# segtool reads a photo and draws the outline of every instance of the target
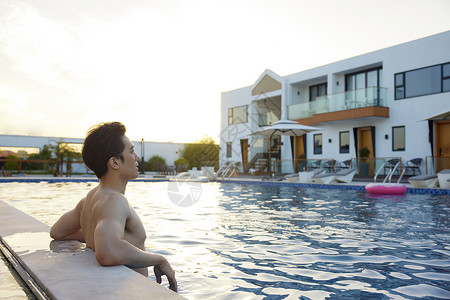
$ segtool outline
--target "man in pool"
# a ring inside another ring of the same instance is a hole
[[[94,250],[96,259],[101,266],[125,265],[148,277],[148,267],[153,266],[157,282],[161,283],[163,274],[167,277],[171,289],[177,292],[177,284],[174,271],[167,260],[163,256],[145,251],[145,244],[146,234],[142,223],[139,217],[124,195],[128,180],[138,177],[138,162],[139,156],[135,153],[133,144],[125,134],[126,129],[124,125],[118,122],[100,124],[90,130],[83,144],[82,156],[84,162],[96,175],[99,179],[99,185],[90,191],[77,205],[74,209],[64,214],[51,228],[50,235],[54,240],[64,240],[75,239],[86,243],[86,246]]]

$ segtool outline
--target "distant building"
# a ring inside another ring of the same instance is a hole
[[[282,144],[274,158],[275,171],[283,173],[298,171],[298,167],[293,161],[305,157],[309,160],[323,160],[333,159],[339,162],[351,159],[355,162],[361,148],[367,147],[375,164],[371,169],[375,168],[385,159],[399,157],[403,163],[414,158],[422,158],[420,169],[422,173],[434,173],[444,168],[450,168],[450,31],[442,33],[285,76],[281,76],[270,70],[264,71],[253,85],[222,93],[221,100],[220,164],[231,161],[241,162],[241,171],[253,168],[259,153],[268,153],[268,139],[249,135],[261,128],[281,119],[294,120],[301,124],[320,127],[320,131],[293,138],[285,136],[275,137],[270,149]],[[267,160],[267,155],[259,156],[261,160]],[[308,59],[298,56],[294,59]]]
[[[28,154],[33,153],[39,153],[40,149],[42,149],[44,145],[57,145],[59,142],[66,143],[81,151],[82,144],[85,139],[77,138],[47,137],[37,136],[11,135],[0,135],[0,150],[11,151],[11,149],[23,151],[27,151]],[[161,142],[133,141],[135,147],[135,151],[140,157],[144,157],[146,161],[154,155],[158,155],[165,158],[168,165],[174,165],[174,163],[180,156],[185,144],[183,143],[173,143],[169,142],[165,143]],[[82,164],[73,165],[73,172],[86,172],[86,167]]]

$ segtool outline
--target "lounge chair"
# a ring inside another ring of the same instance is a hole
[[[418,175],[420,176],[415,176],[411,177],[408,179],[409,183],[413,185],[413,187],[424,188],[432,188],[436,186],[438,180],[438,176],[436,175]]]
[[[446,188],[444,189],[450,188],[450,182],[448,181],[450,178],[450,169],[446,169],[441,171],[437,174],[440,188]]]
[[[343,169],[335,173],[335,177],[334,180],[338,182],[348,183],[352,182],[354,176],[356,172],[356,169]]]
[[[390,171],[394,169],[395,165],[400,161],[400,159],[394,158],[395,159],[390,159],[385,162],[385,164],[384,168],[385,174],[389,174]],[[400,168],[397,168],[396,171],[399,175],[400,173]],[[387,171],[389,172],[386,172]]]
[[[305,172],[300,172],[286,175],[285,178],[288,182],[303,183],[311,183],[312,181],[312,176],[325,173],[327,171],[323,168],[318,168],[313,171]]]
[[[285,176],[286,181],[293,183],[298,183],[299,181],[299,175],[298,173],[295,173],[286,175]]]
[[[351,167],[351,159],[350,159],[343,161],[336,164],[336,168],[341,169],[347,169]]]
[[[333,159],[329,160],[328,160],[323,163],[323,167],[329,170],[330,173],[333,172],[335,166],[335,162],[337,162]]]
[[[420,165],[422,161],[422,158],[415,158],[406,162],[405,167],[406,170],[410,170],[413,172],[413,176],[415,176],[415,170],[416,172],[416,169],[421,176]]]
[[[312,182],[317,183],[324,184],[328,184],[332,181],[333,181],[335,176],[331,173],[326,173],[322,172],[317,174],[316,174],[311,177],[312,181]]]

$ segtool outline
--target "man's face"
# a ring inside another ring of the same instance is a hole
[[[129,139],[127,136],[122,136],[122,140],[125,146],[123,152],[122,151],[123,159],[123,163],[121,166],[123,174],[132,179],[138,177],[138,166],[139,156],[135,153],[133,144]]]

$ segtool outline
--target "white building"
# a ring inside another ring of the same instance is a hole
[[[85,139],[77,138],[47,137],[37,136],[12,135],[0,135],[0,150],[6,150],[11,149],[15,151],[20,150],[25,151],[29,154],[34,153],[39,153],[44,145],[52,145],[56,146],[59,143],[66,143],[77,150],[81,152],[82,144]],[[146,161],[156,154],[166,159],[167,165],[174,165],[174,162],[181,157],[181,152],[186,144],[182,143],[175,143],[169,142],[165,143],[161,142],[154,142],[144,141],[133,141],[135,148],[135,152]],[[73,165],[73,172],[78,173],[86,172],[86,168],[84,164]]]
[[[370,150],[373,173],[382,162],[390,158],[400,158],[403,163],[414,158],[422,158],[420,169],[422,173],[433,173],[445,168],[450,168],[450,31],[442,33],[286,76],[281,76],[270,70],[265,70],[253,85],[222,93],[221,118],[220,164],[228,161],[241,162],[242,171],[255,167],[257,153],[269,152],[267,139],[249,135],[262,127],[281,119],[294,120],[301,124],[318,127],[323,130],[292,139],[286,136],[276,138],[272,145],[281,140],[282,146],[275,158],[276,172],[287,173],[299,170],[297,164],[292,161],[304,156],[310,161],[334,159],[339,162],[351,159],[355,162],[361,148],[366,147]],[[261,161],[267,156],[259,155]]]

